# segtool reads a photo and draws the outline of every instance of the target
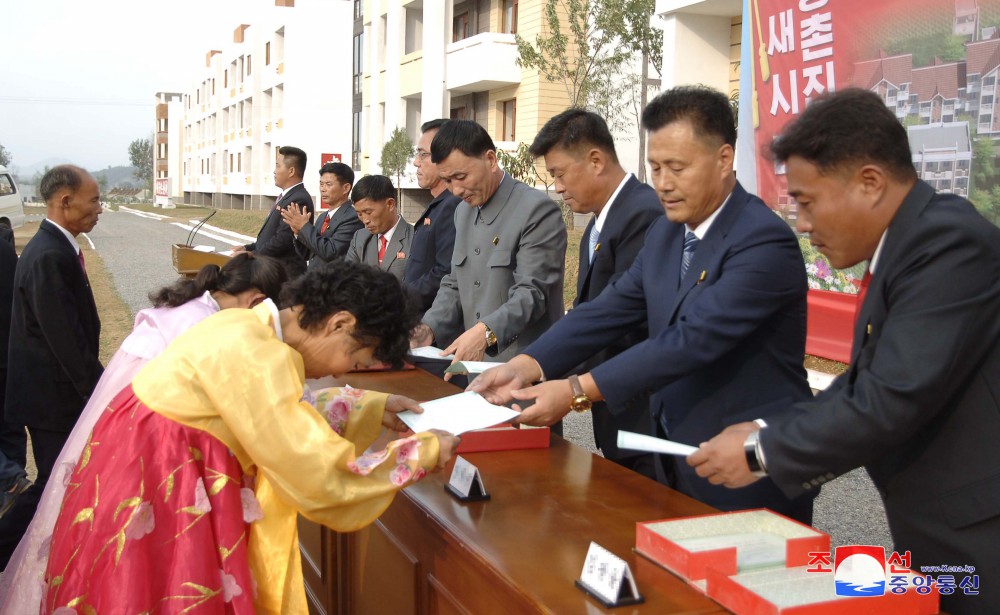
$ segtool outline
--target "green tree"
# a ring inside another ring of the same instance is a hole
[[[402,174],[413,155],[413,145],[412,141],[406,132],[397,126],[392,132],[388,141],[382,147],[380,165],[383,175],[396,178],[397,200],[397,207],[401,207],[400,198],[401,191],[400,187]]]
[[[0,143],[0,166],[8,167],[13,159],[12,154]]]
[[[107,176],[104,172],[95,177],[103,197],[106,198],[108,190],[109,181]]]
[[[971,171],[972,189],[987,192],[995,185],[999,175],[996,163],[996,154],[990,137],[978,137],[973,135],[972,167]]]
[[[135,169],[133,173],[134,177],[147,189],[152,190],[153,178],[154,153],[152,139],[150,138],[141,138],[132,141],[128,149],[129,160],[131,164]]]
[[[546,0],[543,10],[543,18],[548,30],[536,35],[533,44],[516,34],[519,57],[518,66],[537,69],[547,81],[563,83],[571,107],[592,106],[604,116],[617,115],[627,102],[615,82],[636,53],[640,53],[660,71],[662,64],[662,36],[650,26],[655,0]]]

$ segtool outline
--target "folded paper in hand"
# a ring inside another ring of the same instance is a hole
[[[651,436],[620,430],[618,433],[617,444],[620,449],[636,450],[657,453],[681,456],[687,456],[698,450],[696,447],[663,439],[656,438]]]
[[[500,423],[508,422],[519,414],[517,412],[505,407],[491,404],[478,394],[473,392],[465,392],[432,401],[421,403],[424,413],[418,414],[408,411],[402,412],[397,415],[410,429],[416,432],[438,429],[457,435],[469,431],[490,427]]]
[[[433,346],[424,346],[422,347],[414,348],[410,349],[409,354],[413,356],[428,359],[433,359],[445,361],[450,361],[455,358],[453,354],[442,356],[441,355],[442,350]]]

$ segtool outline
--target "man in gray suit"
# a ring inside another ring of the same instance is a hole
[[[564,261],[568,237],[559,207],[543,193],[513,179],[499,167],[494,143],[484,128],[472,121],[458,120],[444,123],[431,143],[431,158],[451,192],[463,200],[468,206],[459,205],[455,214],[456,237],[451,272],[444,276],[432,306],[414,332],[410,342],[413,347],[424,346],[436,341],[446,354],[455,354],[455,360],[482,360],[485,354],[494,360],[503,361],[516,355],[564,314],[563,295]]]
[[[365,228],[359,229],[354,235],[345,258],[350,261],[365,263],[391,273],[401,281],[413,235],[413,228],[397,213],[395,196],[396,192],[389,177],[381,175],[370,175],[362,178],[355,185],[351,194],[355,209]]]

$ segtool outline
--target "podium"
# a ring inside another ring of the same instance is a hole
[[[190,246],[179,244],[172,244],[172,265],[179,274],[189,277],[194,277],[204,265],[214,264],[221,267],[228,263],[231,257],[223,254],[212,252],[205,252],[195,249]]]

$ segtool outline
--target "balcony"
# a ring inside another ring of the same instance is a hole
[[[518,53],[514,35],[500,33],[486,32],[449,44],[446,50],[446,88],[453,92],[477,92],[519,84],[521,80],[521,68],[516,64]]]

